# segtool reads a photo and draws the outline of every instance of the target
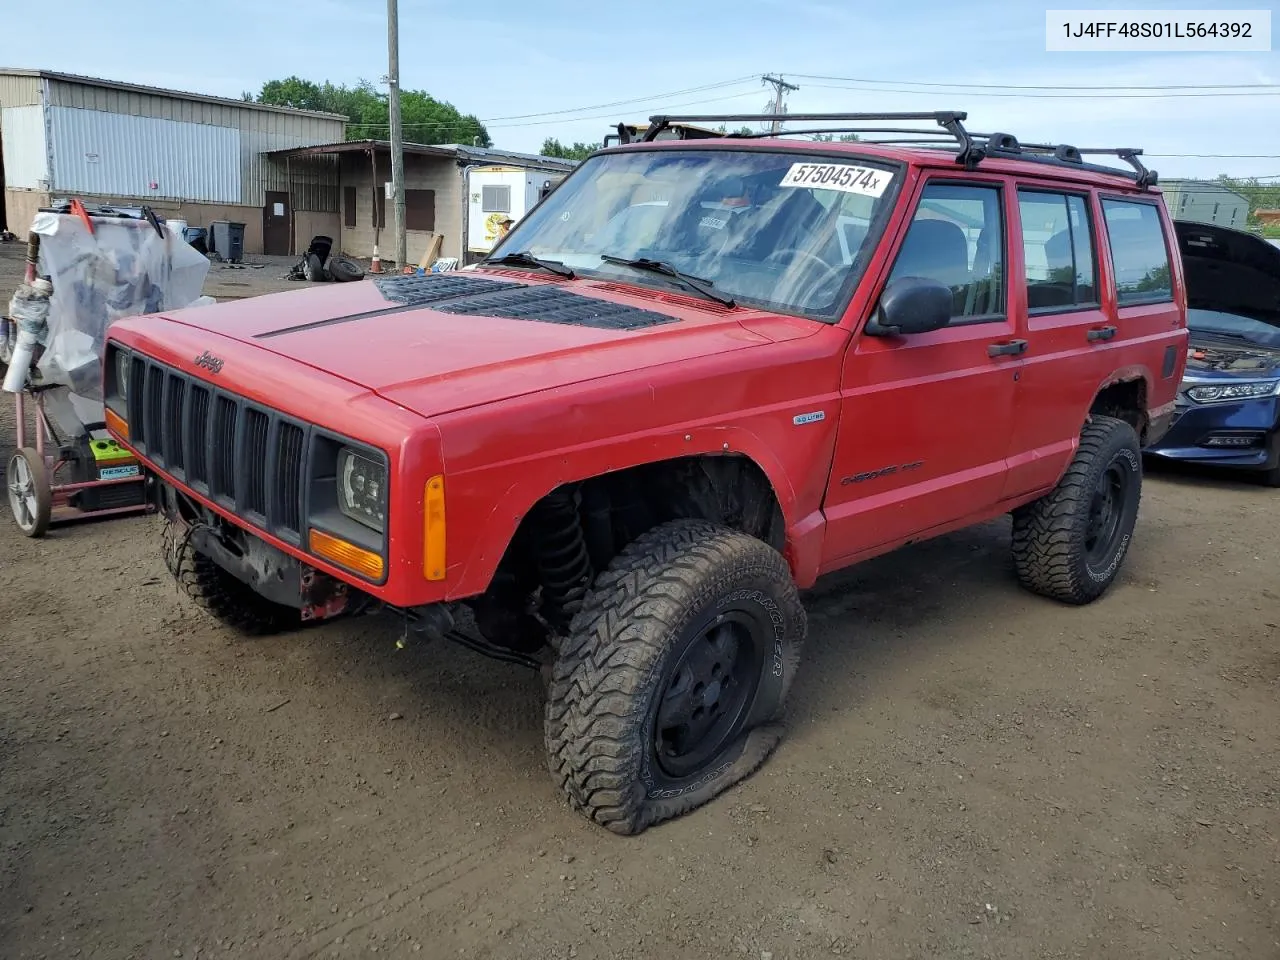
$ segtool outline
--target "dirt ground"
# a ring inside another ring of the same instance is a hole
[[[631,839],[611,836],[566,809],[543,762],[539,679],[452,646],[394,648],[394,625],[375,618],[257,642],[233,637],[178,597],[158,558],[159,522],[145,517],[58,528],[41,542],[22,539],[5,509],[0,537],[0,958],[322,957],[621,958],[1101,958],[1280,957],[1280,494],[1242,481],[1149,474],[1135,543],[1116,588],[1093,607],[1070,609],[1023,593],[1011,578],[1005,521],[904,550],[832,578],[807,595],[812,631],[785,741],[759,773],[705,809]],[[0,410],[0,448],[13,444],[9,407]]]

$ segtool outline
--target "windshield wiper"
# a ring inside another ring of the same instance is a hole
[[[577,278],[575,272],[560,261],[550,260],[537,257],[528,251],[519,251],[496,257],[486,258],[480,262],[484,264],[501,264],[539,268],[563,277],[571,279]]]
[[[1193,327],[1189,327],[1190,332],[1206,338],[1215,338],[1254,343],[1252,338],[1244,334],[1235,332],[1197,329]]]
[[[608,263],[631,267],[635,269],[644,270],[666,276],[676,280],[705,297],[731,308],[736,306],[735,300],[711,289],[712,285],[711,281],[686,274],[667,262],[645,258],[625,258],[607,254],[600,254],[601,260]]]

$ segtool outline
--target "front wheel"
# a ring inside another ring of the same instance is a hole
[[[1140,442],[1132,426],[1113,417],[1093,416],[1083,430],[1076,454],[1054,491],[1013,513],[1013,555],[1018,577],[1025,587],[1046,597],[1073,604],[1085,604],[1097,599],[1112,585],[1131,543],[1141,497],[1142,467]]]
[[[165,562],[183,592],[210,616],[242,635],[253,636],[266,636],[300,628],[303,624],[300,611],[268,600],[194,548],[188,537],[178,536],[177,531],[170,527],[166,529],[163,549]]]
[[[658,526],[630,544],[598,579],[572,623],[553,670],[544,728],[551,770],[573,807],[616,834],[633,834],[701,806],[756,770],[781,740],[784,702],[798,667],[807,621],[786,562],[775,550],[755,538],[705,521],[679,520]]]

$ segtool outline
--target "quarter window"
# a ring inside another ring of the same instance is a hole
[[[1170,258],[1158,209],[1154,203],[1107,199],[1102,202],[1115,276],[1118,301],[1121,305],[1170,301],[1172,297]]]
[[[1003,219],[999,188],[934,182],[926,186],[891,273],[890,282],[901,277],[916,277],[939,281],[950,288],[953,294],[953,322],[999,319],[1005,312]]]
[[[1023,243],[1028,308],[1032,311],[1060,311],[1096,305],[1095,261],[1087,205],[1082,196],[1034,191],[1019,191],[1019,206]]]

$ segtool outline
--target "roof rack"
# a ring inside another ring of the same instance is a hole
[[[804,113],[779,116],[770,114],[684,115],[653,115],[640,141],[648,143],[673,124],[705,123],[773,123],[780,120],[844,125],[773,132],[727,133],[726,138],[760,138],[843,133],[883,135],[908,135],[907,139],[899,138],[861,140],[866,143],[904,145],[937,149],[953,142],[959,149],[954,159],[971,171],[986,158],[1015,159],[1129,177],[1143,190],[1158,183],[1158,173],[1147,168],[1139,158],[1143,150],[1136,148],[1080,148],[1067,144],[1020,143],[1014,135],[1000,132],[982,133],[968,131],[963,124],[968,114],[962,111],[933,111],[929,112],[866,113]],[[1128,164],[1131,170],[1087,162],[1085,156],[1114,156]],[[864,126],[861,124],[894,123],[902,121],[933,121],[937,127]]]

